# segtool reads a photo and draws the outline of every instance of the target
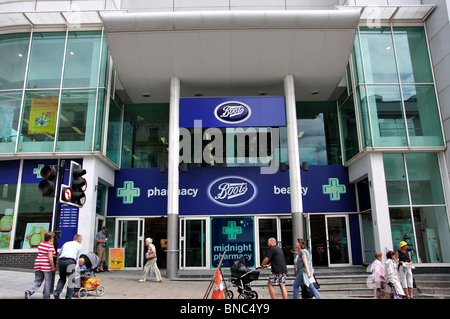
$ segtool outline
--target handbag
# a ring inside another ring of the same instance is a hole
[[[152,250],[146,254],[146,259],[153,259],[155,256],[155,251]]]
[[[303,283],[301,285],[301,294],[303,299],[310,299],[314,297],[313,292],[309,289],[310,288]]]
[[[314,274],[313,277],[315,281],[313,283],[314,287],[318,290],[320,288],[320,284],[318,283],[316,278]]]

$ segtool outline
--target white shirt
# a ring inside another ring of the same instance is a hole
[[[79,242],[75,241],[69,241],[71,242],[67,242],[62,246],[61,251],[59,258],[68,258],[72,259],[77,260],[81,254],[82,246]]]

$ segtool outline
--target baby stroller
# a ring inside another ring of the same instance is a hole
[[[250,283],[251,282],[259,278],[260,271],[256,269],[251,269],[247,268],[247,260],[244,256],[234,262],[230,269],[231,271],[231,283],[238,288],[239,295],[237,299],[258,299],[258,295],[256,291],[252,290]]]
[[[105,292],[105,287],[99,284],[99,279],[95,278],[94,271],[99,267],[101,262],[99,257],[95,253],[91,252],[86,254],[82,254],[79,259],[84,259],[84,265],[80,267],[79,272],[75,279],[75,285],[74,294],[77,294],[79,298],[86,298],[90,292],[95,291],[98,296],[102,296]]]

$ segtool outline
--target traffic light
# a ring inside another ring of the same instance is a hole
[[[57,173],[57,166],[53,165],[47,165],[42,168],[40,172],[42,178],[45,178],[39,183],[38,187],[40,192],[42,192],[42,196],[45,197],[53,197],[55,196]]]
[[[80,164],[72,161],[70,166],[70,170],[69,185],[62,185],[61,192],[61,196],[60,201],[65,204],[78,207],[82,207],[85,203],[86,200],[84,191],[85,192],[87,185],[86,180],[82,177],[86,174],[86,170],[82,169]]]

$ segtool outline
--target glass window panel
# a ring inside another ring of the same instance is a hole
[[[91,151],[92,147],[94,120],[96,97],[96,90],[71,90],[69,91],[62,91],[58,136],[56,151]]]
[[[143,168],[156,167],[167,162],[167,157],[169,110],[169,104],[134,104],[125,106],[124,111],[123,143],[122,148],[122,167],[127,168]]]
[[[275,218],[261,218],[258,223],[259,227],[259,242],[260,262],[262,262],[266,256],[267,252],[269,248],[267,244],[269,238],[273,238],[277,239],[278,238],[277,225],[277,219]]]
[[[415,244],[413,225],[411,217],[411,211],[409,207],[407,208],[391,208],[389,209],[391,224],[391,228],[393,244],[394,249],[397,250],[401,241],[407,242],[408,246],[408,250],[411,254],[412,259],[413,263],[417,263],[417,252]]]
[[[100,73],[98,86],[101,87],[106,87],[107,85],[109,65],[109,52],[107,39],[105,33],[103,36],[101,58]]]
[[[301,162],[305,161],[312,165],[327,165],[327,158],[325,133],[323,113],[318,113],[317,117],[309,119],[305,118],[299,119],[297,120],[299,152]]]
[[[402,86],[405,109],[407,120],[408,130],[411,146],[444,146],[444,142],[441,127],[440,117],[437,103],[435,90],[433,85],[406,85]]]
[[[54,197],[43,197],[41,193],[38,190],[38,186],[40,179],[36,178],[36,183],[30,183],[25,181],[24,178],[27,179],[26,174],[24,173],[20,190],[20,195],[18,212],[14,242],[14,249],[26,249],[33,248],[33,240],[30,238],[36,233],[40,234],[43,239],[43,234],[47,231],[51,230],[53,211],[53,207]]]
[[[373,259],[376,251],[375,246],[372,213],[370,211],[360,214],[360,223],[362,230],[361,234],[362,238],[363,250],[362,248],[363,254],[363,261],[366,263],[370,263]]]
[[[389,205],[409,205],[408,188],[405,168],[403,156],[402,154],[383,154],[384,166],[388,199]]]
[[[107,157],[117,165],[119,165],[119,158],[121,135],[122,112],[111,98],[110,103],[108,121],[108,132],[107,143],[106,147],[107,147],[106,153]]]
[[[353,65],[355,77],[355,83],[357,86],[360,82],[361,83],[365,82],[364,79],[363,69],[361,53],[359,37],[356,35],[354,43],[353,52]]]
[[[94,144],[94,151],[102,151],[103,143],[104,124],[105,114],[105,105],[106,101],[105,97],[108,93],[103,89],[99,89],[98,91],[98,95],[96,115],[95,131]]]
[[[418,208],[413,208],[414,223],[417,236],[417,240],[418,250],[420,258],[420,262],[425,263],[446,263],[450,262],[450,252],[448,248],[448,244],[450,241],[450,233],[447,214],[445,207],[422,207]]]
[[[397,57],[401,80],[404,83],[433,83],[433,79],[425,31],[423,27],[394,27],[394,35]]]
[[[353,95],[351,95],[340,109],[339,111],[340,117],[341,127],[341,131],[343,144],[344,162],[349,160],[359,152],[358,140],[355,111],[353,99]]]
[[[357,98],[359,106],[360,121],[361,127],[361,131],[363,146],[363,148],[370,147],[372,146],[371,134],[371,130],[369,114],[369,109],[367,104],[368,102],[366,96],[365,86],[360,84],[356,90]]]
[[[186,220],[186,230],[185,241],[186,245],[185,252],[185,267],[205,267],[206,263],[206,242],[205,238],[206,232],[206,224],[205,220]]]
[[[64,88],[71,87],[97,87],[101,41],[101,31],[93,31],[91,32],[69,32],[67,42],[66,57],[64,74],[63,85]]]
[[[445,204],[440,173],[440,169],[437,156],[435,153],[405,153],[411,196],[412,205],[435,204]]]
[[[19,152],[49,152],[53,151],[53,147],[55,136],[58,107],[59,91],[33,91],[35,90],[25,92],[22,121],[20,130],[21,134],[19,144]]]
[[[298,138],[300,158],[301,162],[305,161],[312,165],[339,165],[341,160],[337,111],[336,103],[334,102],[297,102],[297,116]]]
[[[360,34],[365,77],[367,83],[398,83],[398,79],[397,70],[394,53],[391,29],[387,26],[382,28],[360,28]]]
[[[374,146],[383,147],[407,146],[407,142],[404,117],[403,116],[402,99],[401,101],[400,90],[398,86],[367,86],[368,94],[368,102],[372,124],[374,142]]]
[[[27,61],[30,37],[30,33],[20,33],[18,34],[12,34],[0,35],[0,55],[2,60],[0,70],[0,90],[11,89],[23,89],[26,65]]]
[[[293,245],[292,223],[292,219],[290,218],[281,218],[280,220],[281,234],[281,244],[285,259],[287,265],[294,265],[294,258],[298,255],[291,252],[295,251]]]
[[[22,92],[14,91],[9,92],[0,92],[0,153],[11,153],[15,151],[15,143],[16,145],[18,127],[22,97]]]
[[[50,32],[46,33],[38,32],[34,32],[33,35],[27,79],[27,83],[26,88],[60,88],[62,67],[66,33],[64,32]]]
[[[9,248],[11,240],[11,236],[13,224],[14,214],[14,207],[16,195],[17,184],[12,184],[8,183],[0,182],[0,194],[3,194],[0,197],[0,250]]]
[[[106,198],[108,189],[107,186],[104,185],[100,183],[98,183],[97,186],[97,192],[96,211],[96,215],[105,216],[106,212]]]

